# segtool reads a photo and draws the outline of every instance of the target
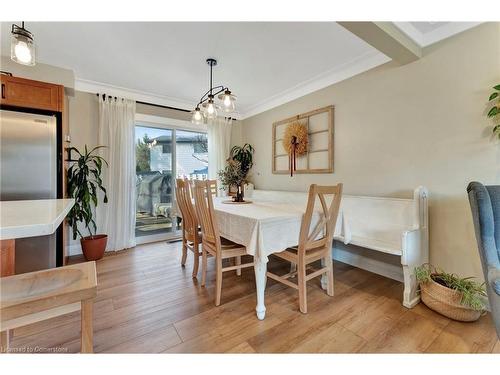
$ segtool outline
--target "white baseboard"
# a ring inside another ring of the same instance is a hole
[[[400,261],[400,257],[388,254],[380,253],[380,252],[351,245],[345,245],[335,240],[332,251],[333,259],[383,276],[403,283],[403,273]]]
[[[74,243],[67,246],[67,252],[68,256],[81,255],[82,253],[82,251],[80,243]]]

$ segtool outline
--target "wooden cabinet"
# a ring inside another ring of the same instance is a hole
[[[63,111],[64,103],[64,87],[59,85],[4,75],[0,75],[1,89],[1,95],[0,104],[5,105],[9,105],[19,107],[31,108],[61,112]]]

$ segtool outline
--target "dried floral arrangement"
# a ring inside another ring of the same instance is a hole
[[[231,187],[235,186],[239,186],[246,182],[246,176],[247,172],[242,169],[242,164],[240,161],[230,158],[232,159],[228,159],[227,163],[224,169],[218,172],[218,176],[221,183],[222,188],[227,190]]]
[[[293,151],[293,146],[292,141],[293,137],[296,137],[296,146],[295,151],[296,155],[302,155],[306,153],[308,149],[308,129],[303,123],[299,121],[295,121],[287,126],[285,130],[282,142],[284,148],[290,155]]]

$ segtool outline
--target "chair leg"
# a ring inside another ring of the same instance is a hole
[[[182,245],[182,253],[181,266],[184,267],[186,262],[187,256],[187,247],[186,240],[184,235],[184,231],[183,230]]]
[[[237,256],[235,262],[237,266],[241,265],[241,256]],[[241,276],[241,268],[240,268],[236,270],[236,272],[237,276]]]
[[[327,267],[327,294],[330,296],[334,296],[334,284],[333,265],[331,252],[328,252],[328,255],[324,258],[326,269]]]
[[[201,286],[203,286],[203,288],[206,284],[207,264],[207,254],[206,250],[205,250],[202,245],[202,273]]]
[[[222,259],[218,256],[216,256],[216,292],[215,305],[218,306],[220,305],[221,301],[222,279]]]
[[[193,245],[193,250],[194,260],[192,276],[193,278],[197,278],[198,271],[199,267],[199,247],[198,243],[194,242]]]
[[[306,281],[306,266],[304,262],[300,260],[299,259],[298,268],[298,274],[297,272],[298,281],[299,299],[300,311],[305,314],[307,313],[307,286]]]

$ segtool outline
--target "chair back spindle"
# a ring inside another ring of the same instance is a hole
[[[219,235],[218,225],[213,204],[213,195],[210,187],[217,183],[212,180],[207,180],[203,181],[195,181],[194,194],[195,206],[201,228],[203,245],[209,247],[215,251],[219,252],[221,248],[220,233]]]
[[[189,180],[177,179],[176,182],[176,195],[177,203],[182,215],[183,221],[182,225],[187,239],[193,241],[197,233],[198,229],[198,222],[195,210],[192,203],[190,191]]]
[[[214,198],[218,196],[218,191],[217,180],[208,180],[210,192]]]
[[[306,211],[302,219],[301,228],[299,239],[299,253],[328,246],[331,246],[332,241],[338,215],[342,193],[342,184],[331,186],[319,186],[313,183],[310,187]],[[320,210],[316,209],[318,199],[320,204]],[[313,218],[318,218],[313,226]]]

